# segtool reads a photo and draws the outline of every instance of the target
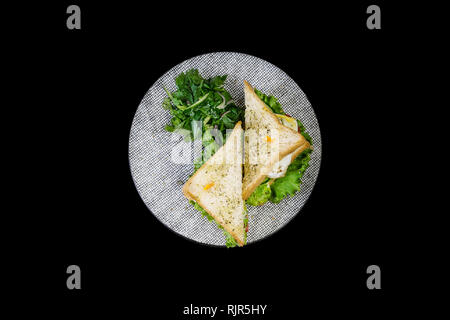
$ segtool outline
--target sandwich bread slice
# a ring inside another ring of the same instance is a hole
[[[287,168],[297,156],[311,146],[303,135],[288,126],[282,124],[282,122],[266,105],[258,96],[248,82],[244,80],[245,108],[244,160],[243,199],[247,200],[256,188],[264,181],[268,178],[276,178],[285,172]]]
[[[243,131],[240,120],[236,124],[232,132],[228,137],[225,144],[195,172],[193,176],[187,181],[183,187],[183,192],[186,198],[195,202],[215,220],[218,225],[232,237],[239,246],[243,246],[246,242],[247,235],[246,231],[247,225],[247,217],[244,202],[242,196],[242,185]]]

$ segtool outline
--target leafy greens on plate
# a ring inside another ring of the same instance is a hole
[[[232,129],[238,120],[242,120],[243,110],[234,104],[230,94],[223,86],[226,79],[227,75],[212,77],[214,78],[205,79],[200,75],[197,69],[192,69],[178,75],[175,81],[178,89],[173,92],[166,91],[168,96],[163,100],[163,107],[168,110],[172,116],[170,124],[166,125],[165,129],[170,132],[177,132],[185,136],[186,141],[190,141],[201,137],[198,131],[194,121],[202,121],[202,135],[209,129],[213,128],[221,131],[224,136],[226,129]]]

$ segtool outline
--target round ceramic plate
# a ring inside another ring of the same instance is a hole
[[[163,99],[167,96],[164,87],[171,91],[176,90],[175,79],[179,74],[195,67],[204,78],[227,74],[228,76],[224,86],[231,94],[237,106],[244,107],[243,81],[247,80],[252,86],[266,94],[275,96],[281,104],[285,112],[303,123],[313,140],[314,150],[311,155],[310,165],[302,179],[301,190],[292,197],[288,196],[278,204],[267,203],[259,207],[248,206],[249,224],[247,244],[266,238],[283,227],[299,213],[312,192],[319,171],[321,159],[321,137],[318,122],[312,107],[305,94],[289,75],[272,64],[259,58],[245,54],[232,52],[215,52],[194,57],[175,66],[159,78],[148,91],[138,107],[132,124],[129,141],[129,158],[131,173],[140,196],[148,208],[159,221],[178,234],[203,244],[225,246],[225,237],[216,224],[207,220],[193,207],[183,195],[182,187],[193,171],[193,156],[189,164],[176,164],[171,159],[171,151],[185,143],[182,137],[164,130],[164,126],[169,123],[171,117],[168,111],[162,108]]]

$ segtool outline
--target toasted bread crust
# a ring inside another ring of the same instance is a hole
[[[281,124],[278,119],[273,112],[269,110],[265,104],[256,94],[250,84],[246,81],[244,81],[244,88],[247,93],[251,95],[265,112],[265,115],[271,118],[276,128],[281,131],[288,132],[292,137],[296,138],[297,142],[295,142],[279,151],[278,158],[274,158],[270,159],[268,163],[264,167],[260,167],[257,175],[252,182],[248,183],[243,189],[243,198],[244,200],[248,199],[253,192],[266,178],[268,174],[261,173],[261,169],[266,168],[271,168],[281,159],[287,155],[293,152],[297,149],[301,149],[295,156],[295,157],[301,152],[309,146],[309,144],[303,136],[298,132],[292,129]]]
[[[292,153],[292,156],[291,163],[295,160],[297,156],[301,154],[302,152],[310,147],[310,145],[308,141],[306,141],[306,143],[301,146]]]
[[[194,179],[205,167],[209,162],[213,161],[213,160],[218,153],[217,151],[213,156],[200,167],[188,180],[185,184],[182,189],[184,195],[187,199],[195,201],[210,215],[214,218],[217,223],[218,223],[235,239],[239,246],[244,246],[245,244],[240,238],[238,234],[232,230],[230,226],[221,223],[218,215],[208,208],[206,204],[202,202],[202,200],[191,192],[191,186]],[[242,122],[238,121],[235,126],[233,130],[239,129],[242,130],[241,126]]]

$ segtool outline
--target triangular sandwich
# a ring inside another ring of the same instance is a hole
[[[236,124],[232,132],[228,137],[225,144],[210,158],[202,165],[186,183],[183,188],[183,193],[189,200],[193,200],[215,220],[217,224],[225,230],[228,234],[232,236],[239,246],[243,246],[246,242],[246,235],[247,220],[242,193],[242,185],[243,131],[240,120]]]
[[[276,171],[286,170],[287,166],[294,160],[296,156],[309,147],[310,145],[303,135],[289,127],[282,124],[279,119],[272,111],[257,95],[254,90],[248,82],[244,80],[245,108],[244,161],[243,198],[245,201],[261,183],[271,176],[276,177]]]

